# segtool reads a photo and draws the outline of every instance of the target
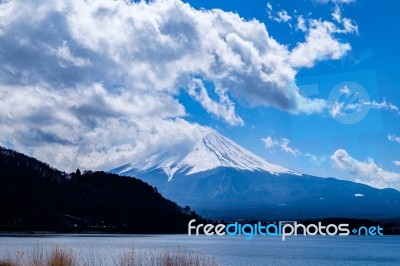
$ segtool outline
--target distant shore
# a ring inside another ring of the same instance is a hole
[[[76,234],[83,235],[143,235],[157,235],[178,234],[187,235],[187,229],[183,227],[180,231],[160,230],[155,230],[150,228],[147,230],[122,230],[114,226],[110,226],[104,227],[102,231],[97,227],[51,227],[47,229],[44,226],[39,228],[26,226],[20,227],[16,226],[14,227],[4,226],[0,225],[0,236],[29,236],[52,235],[56,234],[65,235],[72,235]],[[354,228],[376,226],[378,225],[382,227],[384,235],[400,235],[400,218],[386,219],[370,219],[348,218],[340,218],[334,217],[332,218],[310,219],[300,219],[296,222],[306,225],[311,224],[316,224],[320,222],[323,224],[349,224],[349,227]],[[237,222],[243,224],[247,223],[250,224],[255,224],[260,221],[254,220],[246,220],[242,219]],[[235,222],[233,221],[228,222],[223,220],[218,221],[204,220],[213,224],[222,223],[226,224]],[[264,223],[277,223],[277,221],[261,221]]]

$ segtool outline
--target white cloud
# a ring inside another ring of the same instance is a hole
[[[270,2],[268,2],[267,5],[267,10],[272,11],[272,6]]]
[[[278,12],[278,16],[281,21],[283,22],[287,22],[292,19],[292,17],[288,15],[288,13],[284,10],[282,10]]]
[[[290,140],[286,138],[276,139],[274,139],[270,136],[267,137],[262,139],[261,140],[267,150],[272,150],[277,147],[282,151],[286,153],[288,153],[296,157],[300,156],[304,156],[305,157],[312,163],[319,166],[327,161],[327,156],[318,156],[308,152],[306,153],[302,153],[299,149],[293,148],[289,146],[290,142]]]
[[[334,13],[333,11],[332,15],[333,18],[336,22],[341,23],[342,19],[342,17],[341,10],[339,6],[335,6]]]
[[[290,147],[289,148],[290,140],[286,138],[282,138],[279,140],[274,140],[269,136],[263,139],[262,140],[262,141],[267,149],[271,149],[275,147],[279,147],[283,152],[288,153],[296,157],[302,154],[301,153],[298,149],[297,149]]]
[[[316,20],[310,20],[309,22],[310,26],[306,38],[305,42],[299,44],[295,47],[290,55],[289,60],[291,65],[298,68],[307,67],[312,67],[315,63],[317,61],[329,59],[339,59],[351,49],[350,44],[346,43],[339,43],[332,34],[343,31],[336,27],[332,22]]]
[[[327,161],[327,160],[326,156],[317,156],[313,154],[309,153],[307,153],[303,155],[308,158],[312,163],[319,166],[320,165]]]
[[[297,22],[296,29],[302,31],[302,32],[306,32],[308,29],[306,23],[306,21],[303,16],[302,17],[301,15],[297,17]]]
[[[385,188],[390,187],[400,189],[400,173],[392,172],[384,170],[384,169],[376,164],[373,159],[370,158],[366,161],[362,162],[355,159],[348,154],[346,150],[338,149],[334,153],[331,157],[332,162],[335,167],[340,169],[349,171],[350,173],[356,177],[354,181],[366,184],[374,187],[381,188]]]
[[[347,4],[356,2],[356,0],[313,0],[314,2],[324,4],[329,3],[333,3],[337,5],[340,4]]]
[[[208,93],[201,80],[197,79],[193,79],[193,83],[189,84],[189,94],[195,98],[208,112],[222,118],[231,125],[244,125],[243,121],[240,117],[236,115],[234,105],[228,97],[223,93],[219,93],[220,102],[218,103],[214,101],[209,97]]]
[[[274,19],[278,22],[287,22],[293,18],[289,15],[288,14],[286,10],[281,10],[277,12],[277,17]]]
[[[280,23],[282,22],[286,23],[292,19],[292,18],[288,13],[286,10],[281,9],[281,10],[277,12],[273,12],[273,8],[271,4],[268,1],[267,6],[267,10],[268,18],[273,21]]]
[[[346,84],[344,87],[340,89],[340,94],[344,95],[348,95],[352,93],[351,92],[348,86]]]
[[[297,156],[301,154],[299,150],[297,149],[296,149],[289,147],[290,141],[289,139],[284,138],[282,139],[281,140],[281,148],[283,152],[284,150],[284,152],[292,154],[293,156]]]
[[[341,22],[343,26],[343,30],[342,28],[341,32],[346,33],[354,32],[358,34],[358,25],[352,20],[348,18],[343,18]]]
[[[337,29],[336,32],[348,33],[352,33],[353,32],[358,34],[358,25],[352,20],[348,18],[344,18],[342,15],[341,9],[339,5],[336,5],[332,14],[331,14],[334,21],[335,21],[344,28],[340,29]]]
[[[343,111],[342,111],[344,104],[345,103],[340,103],[336,101],[337,102],[334,102],[329,111],[330,115],[334,118],[340,115],[343,115]]]
[[[342,15],[341,10],[338,4],[341,1],[333,1],[336,3],[335,8],[332,14],[333,22],[327,20],[317,19],[307,19],[306,21],[302,15],[297,16],[297,22],[296,29],[306,33],[306,38],[305,42],[299,43],[292,51],[290,58],[292,67],[312,67],[316,61],[328,59],[339,59],[348,52],[351,48],[350,44],[338,42],[334,35],[337,34],[345,34],[354,33],[358,34],[358,26],[355,21],[348,18],[343,18]]]
[[[62,45],[56,49],[54,49],[50,47],[49,49],[51,52],[53,54],[60,59],[62,59],[72,64],[77,67],[82,67],[89,66],[90,64],[90,60],[88,59],[72,55],[70,50],[66,41],[63,41]],[[65,67],[61,62],[60,61],[60,66]]]
[[[400,160],[396,160],[398,161],[393,161],[394,164],[398,166],[400,166]]]
[[[263,139],[262,140],[262,141],[267,149],[271,149],[276,145],[278,145],[278,142],[275,140],[274,140],[269,136]]]
[[[177,0],[131,2],[127,1],[103,1],[59,0],[29,1],[15,0],[0,2],[0,18],[11,26],[0,28],[0,49],[5,52],[0,63],[0,103],[2,110],[0,117],[0,143],[12,146],[23,152],[27,152],[60,168],[70,170],[77,167],[100,169],[105,169],[120,165],[156,146],[160,148],[171,147],[183,139],[189,141],[205,128],[182,120],[188,115],[183,105],[177,99],[182,90],[198,101],[206,111],[232,125],[243,125],[244,121],[236,113],[234,102],[251,106],[263,105],[294,113],[308,114],[322,112],[326,105],[323,99],[308,99],[301,95],[295,81],[297,71],[303,67],[311,67],[320,60],[337,59],[345,54],[350,48],[349,44],[341,42],[332,35],[339,33],[320,22],[311,22],[305,41],[292,50],[269,35],[265,25],[255,20],[245,21],[236,14],[219,10],[196,10],[189,5]],[[282,18],[288,19],[289,14],[282,13]],[[213,86],[203,86],[204,82],[210,82]],[[189,86],[198,79],[198,86]],[[287,142],[287,151],[291,152]]]
[[[369,107],[370,109],[374,109],[381,110],[381,109],[385,110],[392,111],[400,115],[400,111],[398,107],[390,102],[389,104],[385,98],[382,102],[370,101],[364,101],[363,100],[362,105]]]
[[[384,99],[382,102],[361,100],[353,101],[345,102],[347,101],[338,101],[332,102],[328,108],[330,116],[334,118],[338,116],[345,116],[347,111],[353,113],[361,112],[366,109],[371,110],[385,110],[393,112],[400,116],[400,111],[398,107]],[[345,85],[345,87],[339,91],[344,95],[346,95],[348,99],[351,99],[353,95],[348,89]]]
[[[396,142],[400,144],[400,136],[396,136],[395,134],[389,134],[387,137],[389,141]]]

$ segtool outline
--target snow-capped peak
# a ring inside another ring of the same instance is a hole
[[[229,139],[212,130],[199,141],[194,146],[192,150],[182,161],[183,164],[192,166],[192,167],[188,174],[205,171],[211,169],[222,166],[235,168],[237,169],[254,171],[257,170],[263,170],[275,174],[280,173],[293,172],[293,171],[271,163],[243,148],[236,143]]]
[[[180,148],[181,152],[177,151],[160,153],[151,156],[144,160],[139,160],[114,170],[119,174],[129,175],[130,172],[144,172],[153,169],[162,169],[170,180],[178,172],[184,172],[188,175],[213,169],[219,167],[231,167],[239,170],[260,171],[266,171],[273,174],[287,173],[300,175],[300,173],[269,162],[245,149],[233,141],[223,136],[214,130],[209,129],[202,137],[190,147],[185,146]]]

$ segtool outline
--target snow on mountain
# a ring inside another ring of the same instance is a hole
[[[131,175],[156,169],[162,169],[170,181],[176,173],[182,173],[189,175],[213,169],[219,167],[228,167],[240,170],[259,171],[266,171],[272,174],[278,175],[281,173],[288,173],[297,175],[301,175],[300,173],[269,162],[245,149],[233,141],[223,136],[214,130],[210,130],[204,131],[204,135],[194,143],[190,143],[151,155],[116,169],[112,170],[112,172],[124,175]]]

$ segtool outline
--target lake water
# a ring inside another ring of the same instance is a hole
[[[136,252],[145,252],[149,250],[153,252],[161,252],[166,249],[175,250],[179,246],[182,250],[192,253],[200,253],[209,256],[213,256],[220,265],[310,265],[400,265],[400,236],[381,236],[377,237],[357,236],[333,236],[325,237],[321,236],[307,237],[303,236],[291,237],[284,241],[277,237],[256,237],[247,242],[244,237],[216,236],[214,237],[179,235],[79,235],[41,235],[29,236],[25,235],[15,236],[0,236],[0,257],[19,250],[28,253],[38,244],[42,247],[49,248],[57,244],[71,248],[79,258],[95,257],[101,265],[111,265],[116,256],[124,251],[134,248]]]

